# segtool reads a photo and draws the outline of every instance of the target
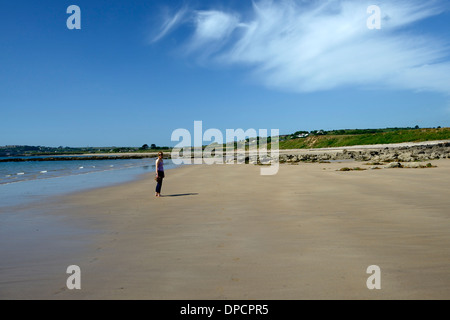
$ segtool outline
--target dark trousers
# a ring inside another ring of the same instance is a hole
[[[160,193],[161,191],[162,184],[164,176],[164,171],[158,171],[158,176],[156,188],[156,193]]]

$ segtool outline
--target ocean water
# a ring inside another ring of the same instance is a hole
[[[156,158],[146,158],[144,159],[79,160],[61,161],[38,161],[16,162],[0,162],[0,209],[6,207],[27,204],[34,201],[40,201],[44,200],[48,197],[112,185],[134,180],[140,175],[155,171],[155,164]],[[165,159],[165,170],[177,167],[175,166],[170,159]]]

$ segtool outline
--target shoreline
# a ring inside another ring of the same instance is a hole
[[[117,155],[111,155],[103,154],[101,155],[81,155],[77,156],[73,155],[47,156],[22,156],[18,158],[13,156],[10,157],[10,159],[0,159],[0,162],[17,162],[40,161],[72,161],[95,160],[122,160],[137,159],[156,158],[156,155],[145,155],[141,156],[134,154],[128,154],[119,156]]]
[[[56,197],[50,202],[23,209],[30,230],[20,230],[3,250],[0,266],[0,297],[10,299],[310,299],[444,299],[450,298],[448,266],[450,254],[448,178],[450,173],[450,160],[432,161],[438,168],[416,169],[391,169],[344,172],[336,171],[349,163],[301,163],[297,165],[282,164],[276,176],[259,176],[259,166],[247,165],[184,166],[169,170],[163,185],[163,198],[155,199],[152,173],[143,174],[135,181]],[[82,290],[71,291],[65,288],[66,275],[65,270],[69,264],[79,265],[82,271]],[[382,290],[372,291],[366,288],[366,267],[378,264],[382,271]],[[2,241],[8,235],[0,233]]]
[[[34,176],[29,179],[5,181],[0,184],[0,213],[9,211],[13,209],[15,205],[21,205],[43,201],[48,201],[51,197],[70,194],[74,192],[92,190],[98,188],[119,185],[125,182],[135,181],[140,176],[149,172],[153,172],[152,163],[147,166],[138,165],[131,167],[123,167],[107,168],[104,170],[96,168],[97,171],[75,172],[67,172],[63,174],[51,176],[54,172],[46,168],[51,173]],[[166,169],[171,170],[175,166],[169,163]],[[32,176],[32,173],[27,174]]]
[[[313,156],[321,153],[328,156],[333,155],[335,156],[347,151],[354,152],[367,152],[384,149],[390,150],[391,153],[399,150],[433,148],[443,146],[447,148],[446,157],[450,146],[450,140],[432,140],[434,141],[410,142],[386,144],[362,145],[324,148],[302,149],[282,149],[278,150],[279,154],[283,156],[296,156],[300,155],[309,156]],[[157,152],[141,153],[131,153],[109,153],[65,155],[21,156],[10,156],[5,159],[0,159],[0,162],[16,162],[39,161],[63,161],[86,160],[110,160],[135,159],[156,158],[158,153]],[[170,158],[169,156],[170,152],[166,151],[164,157],[166,159]],[[245,151],[248,156],[250,151]]]

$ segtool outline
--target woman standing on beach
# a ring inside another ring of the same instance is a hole
[[[155,197],[160,197],[161,190],[163,178],[164,178],[164,174],[163,157],[163,152],[159,152],[158,154],[158,158],[156,161],[156,181],[157,181]]]

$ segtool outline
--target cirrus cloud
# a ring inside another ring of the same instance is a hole
[[[361,1],[302,1],[286,0],[278,2],[265,0],[253,3],[251,12],[242,19],[240,13],[215,10],[205,11],[186,10],[167,20],[166,26],[171,26],[170,21],[177,20],[177,16],[186,15],[190,17],[186,23],[193,27],[193,34],[185,40],[186,54],[190,56],[195,54],[208,63],[227,65],[238,65],[247,66],[255,79],[268,87],[300,92],[311,92],[351,86],[375,87],[450,93],[450,68],[448,43],[429,34],[417,34],[413,26],[423,20],[439,15],[447,9],[442,1],[398,1],[384,2],[379,5],[382,15],[382,30],[371,30],[367,28],[366,22],[369,16],[366,9],[373,3]],[[165,35],[164,30],[156,39],[161,40]]]

